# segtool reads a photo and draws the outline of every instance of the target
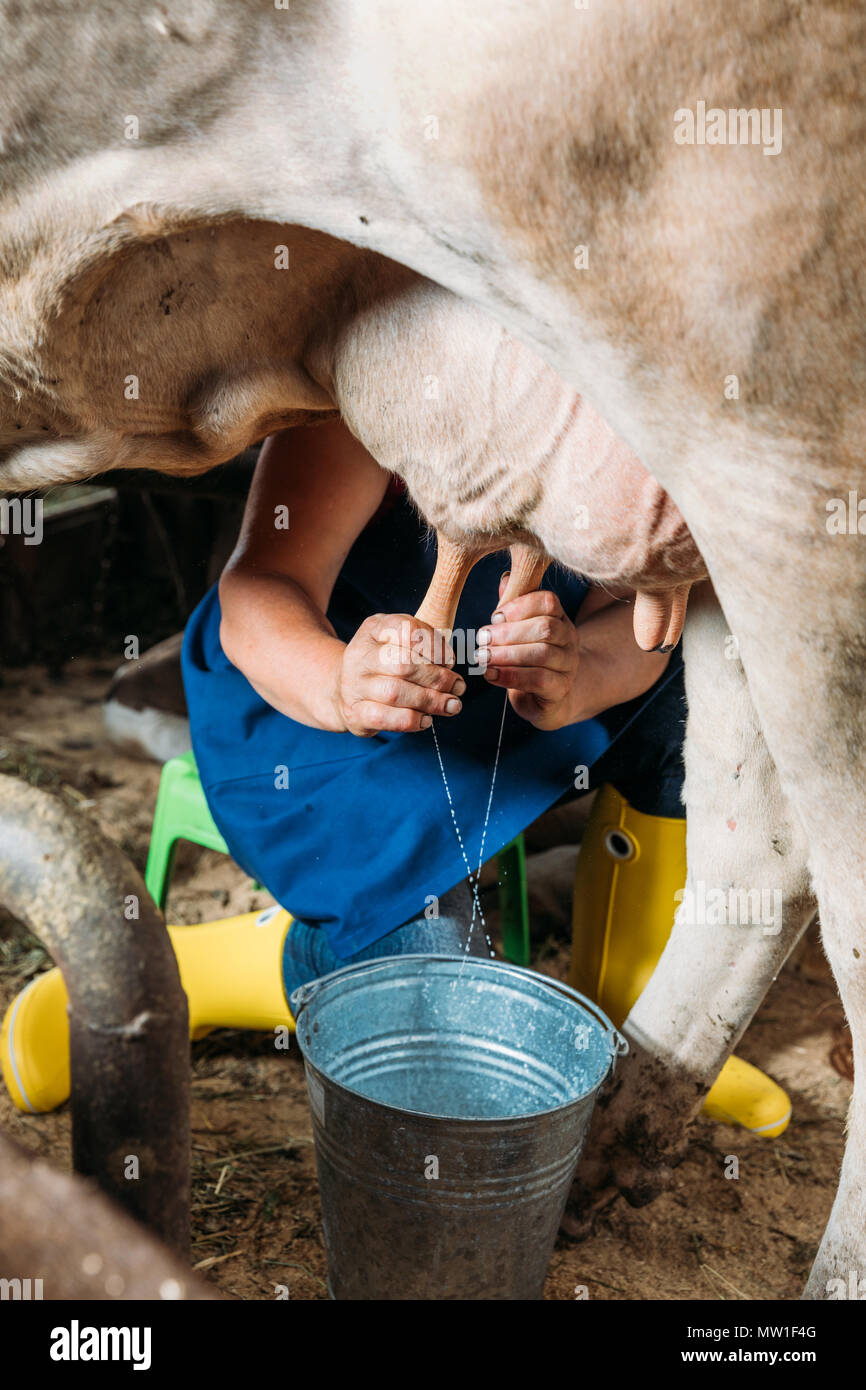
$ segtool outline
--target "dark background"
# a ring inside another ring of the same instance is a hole
[[[173,478],[152,472],[120,471],[104,474],[96,483],[59,486],[34,495],[44,499],[42,544],[26,546],[22,536],[0,536],[0,663],[7,667],[41,663],[57,678],[74,657],[121,652],[125,636],[137,635],[141,653],[158,641],[182,629],[196,604],[220,573],[237,535],[257,450],[252,450],[194,480]]]

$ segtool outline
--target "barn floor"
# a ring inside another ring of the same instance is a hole
[[[814,932],[775,984],[740,1048],[740,1054],[772,1073],[792,1095],[794,1116],[787,1133],[776,1141],[753,1139],[740,1130],[700,1119],[671,1190],[648,1208],[633,1211],[620,1199],[607,1209],[593,1238],[582,1244],[559,1240],[544,1294],[551,1300],[573,1299],[580,1284],[596,1299],[781,1299],[798,1297],[832,1203],[843,1146],[843,1123],[852,1085],[830,1063],[831,1050],[844,1057],[848,1043],[840,1002]],[[243,1299],[273,1299],[278,1285],[287,1285],[294,1300],[327,1298],[316,1179],[302,1063],[297,1049],[277,1055],[270,1037],[223,1030],[193,1045],[193,1261],[222,1291]],[[111,665],[92,660],[71,662],[62,681],[52,682],[40,668],[5,673],[0,691],[0,768],[50,787],[96,820],[143,869],[159,772],[157,766],[118,755],[102,734],[100,701],[111,673]],[[168,920],[190,924],[255,909],[270,902],[228,859],[183,846],[176,867]],[[548,846],[530,859],[536,967],[564,978],[568,959],[569,884],[575,847],[555,848],[556,825],[535,843]],[[29,1148],[64,1168],[69,1164],[69,1110],[36,1117],[19,1114],[0,1086],[0,1124]],[[34,939],[7,916],[0,918],[0,1009],[5,1007],[28,979],[49,963]],[[739,1180],[724,1178],[724,1157],[739,1156]]]

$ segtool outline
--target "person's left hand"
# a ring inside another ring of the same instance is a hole
[[[479,665],[486,660],[485,679],[492,685],[507,689],[509,701],[517,714],[540,730],[556,730],[576,721],[581,715],[576,708],[577,676],[580,663],[580,642],[577,628],[565,613],[558,597],[551,591],[537,590],[503,604],[495,611],[490,624],[477,632]],[[506,574],[500,581],[500,597],[504,591],[507,580]]]

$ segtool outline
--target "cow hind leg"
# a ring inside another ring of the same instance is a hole
[[[854,1056],[855,1090],[848,1116],[846,1149],[838,1189],[826,1230],[805,1290],[808,1298],[866,1298],[866,1083],[866,924],[863,911],[863,879],[851,878],[843,859],[834,860],[819,851],[812,857],[820,906],[823,943],[839,988],[851,1029]],[[857,817],[861,831],[866,816]]]
[[[863,696],[866,661],[862,640],[852,636],[838,654],[840,663],[858,662],[857,678],[837,686],[839,663],[830,678],[846,709],[836,708],[827,688],[811,692],[813,743],[806,754],[791,739],[791,749],[801,776],[804,763],[813,765],[815,776],[798,784],[795,793],[809,828],[811,867],[818,897],[823,942],[850,1025],[854,1062],[855,1087],[847,1119],[847,1141],[838,1188],[826,1230],[807,1284],[807,1298],[866,1298],[866,850],[864,844],[866,797],[864,758],[866,727]]]
[[[595,1209],[606,1202],[612,1186],[640,1206],[663,1190],[672,1167],[684,1153],[688,1126],[788,955],[814,914],[804,833],[781,792],[776,770],[757,719],[744,672],[711,586],[703,583],[694,590],[685,632],[686,686],[689,710],[685,745],[688,879],[669,941],[651,978],[622,1028],[631,1048],[601,1101],[572,1200],[565,1229],[585,1235]]]
[[[835,652],[806,653],[791,667],[801,673],[797,701],[768,702],[767,730],[789,790],[789,796],[805,826],[810,845],[809,862],[817,894],[823,942],[850,1025],[854,1059],[855,1087],[848,1118],[846,1149],[835,1201],[806,1289],[806,1297],[816,1298],[866,1296],[866,849],[863,844],[866,809],[864,754],[866,747],[866,711],[862,694],[866,680],[866,652],[861,637],[853,632],[836,644]],[[752,665],[759,669],[774,645],[767,641],[756,649]],[[853,661],[858,667],[856,678],[842,674]]]
[[[700,479],[702,513],[695,501],[695,515],[713,516],[712,527],[695,536],[715,577],[721,602],[735,631],[750,691],[787,799],[807,835],[809,866],[817,895],[824,944],[850,1024],[854,1058],[855,1084],[839,1188],[806,1292],[815,1298],[849,1296],[853,1287],[866,1294],[866,837],[866,639],[862,630],[866,596],[861,539],[856,527],[838,531],[828,520],[836,499],[848,499],[853,459],[861,459],[859,438],[839,441],[837,461],[810,460],[811,482],[804,465],[792,486],[790,448],[773,473],[773,449],[763,449],[761,473],[750,495],[748,521],[731,509],[732,476],[716,479],[709,467]]]

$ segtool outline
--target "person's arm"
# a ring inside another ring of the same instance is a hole
[[[416,641],[421,629],[432,638],[432,631],[408,615],[376,615],[365,622],[348,645],[339,640],[325,615],[337,577],[354,542],[383,499],[389,478],[340,420],[274,435],[264,444],[249,495],[238,543],[220,580],[221,642],[226,655],[268,704],[297,721],[317,728],[366,736],[385,728],[409,732],[429,725],[431,714],[453,714],[459,710],[463,684],[451,669],[419,659]],[[407,650],[392,639],[396,631],[406,640]]]
[[[557,729],[588,718],[645,693],[666,669],[670,653],[644,652],[637,646],[632,629],[633,595],[618,598],[601,590],[591,590],[573,622],[565,613],[555,593],[539,590],[501,605],[494,614],[489,626],[478,632],[479,649],[486,654],[485,678],[494,685],[507,689],[514,711],[540,729]]]

